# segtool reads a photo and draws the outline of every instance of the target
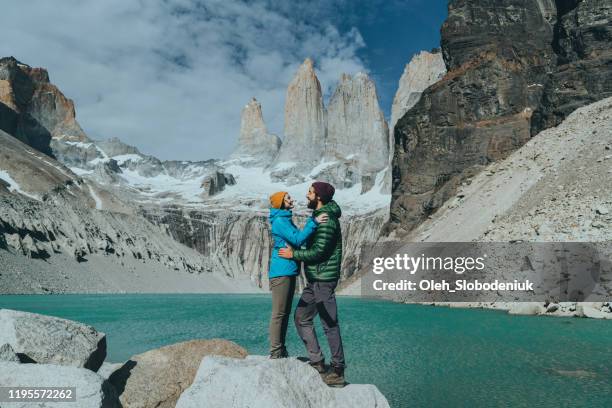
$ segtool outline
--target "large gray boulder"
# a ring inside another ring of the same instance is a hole
[[[519,315],[538,315],[543,314],[547,311],[542,304],[537,302],[514,302],[509,304],[508,314]]]
[[[363,385],[351,384],[341,389],[328,387],[317,372],[307,364],[294,359],[283,359],[273,360],[260,356],[250,356],[243,360],[220,357],[204,357],[193,383],[181,396],[176,406],[178,408],[228,408],[232,407],[269,408],[305,408],[309,407],[324,408],[357,408],[361,407],[376,408],[390,407],[387,400],[374,385]]]
[[[600,319],[612,319],[612,314],[608,312],[603,308],[601,303],[584,302],[582,303],[577,303],[575,315],[580,317],[584,317]]]
[[[66,401],[66,406],[72,406],[80,408],[111,408],[120,407],[114,389],[97,374],[87,369],[46,364],[22,364],[11,362],[0,362],[0,385],[11,387],[75,387],[76,401],[72,402]],[[42,402],[36,403],[32,402],[26,403],[12,402],[6,407],[17,408],[28,408],[34,406],[38,408],[55,407],[63,405],[57,402]]]
[[[34,362],[42,364],[54,364],[87,368],[96,372],[106,357],[106,335],[97,331],[92,327],[84,324],[64,319],[37,314],[6,309],[0,309],[0,344],[8,343],[19,356],[22,362]]]
[[[206,355],[212,355],[239,358],[244,358],[248,354],[245,349],[230,341],[218,339],[210,340],[195,340],[178,343],[152,350],[132,357],[121,367],[110,375],[109,380],[114,387],[118,391],[123,408],[174,408],[181,393],[191,385],[202,360]]]

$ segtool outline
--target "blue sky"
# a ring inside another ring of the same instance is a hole
[[[268,129],[282,137],[285,90],[303,58],[312,57],[325,92],[329,96],[341,73],[369,72],[376,82],[383,111],[388,117],[393,96],[404,67],[414,53],[439,46],[439,29],[447,14],[445,0],[369,0],[314,0],[307,3],[275,0],[166,0],[160,1],[92,0],[32,1],[6,0],[0,17],[3,37],[0,47],[0,56],[12,55],[28,65],[47,67],[52,81],[76,104],[77,118],[89,136],[95,139],[117,137],[163,159],[196,160],[227,157],[238,139],[241,108],[253,96],[260,100]]]
[[[447,15],[447,0],[408,0],[406,1],[386,1],[352,2],[353,14],[351,18],[346,18],[344,13],[340,9],[329,14],[332,18],[335,24],[345,30],[356,27],[364,40],[365,46],[357,51],[357,55],[361,58],[368,72],[375,80],[379,94],[380,103],[385,115],[389,117],[393,97],[397,89],[398,82],[406,64],[412,56],[422,50],[428,50],[439,47],[440,41],[440,28]]]

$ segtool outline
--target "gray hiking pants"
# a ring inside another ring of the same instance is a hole
[[[286,355],[285,342],[289,318],[291,312],[296,282],[296,276],[283,276],[270,279],[270,289],[272,293],[272,312],[269,327],[270,355],[276,357]]]
[[[342,341],[340,331],[335,294],[335,289],[338,283],[336,280],[332,282],[309,282],[304,289],[296,309],[294,317],[295,322],[298,333],[305,345],[312,363],[318,362],[324,359],[323,355],[320,348],[314,326],[314,317],[318,314],[328,341],[331,352],[331,365],[344,368],[345,362]]]

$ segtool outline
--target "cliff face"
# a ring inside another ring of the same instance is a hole
[[[569,0],[567,1],[558,1],[558,14],[552,46],[557,56],[557,65],[554,69],[550,79],[545,85],[545,91],[541,111],[541,118],[537,124],[536,131],[557,125],[570,113],[578,108],[612,95],[612,20],[612,3],[605,0],[593,0],[585,1]]]
[[[21,63],[14,58],[10,57],[0,59],[0,128],[40,151],[51,155],[50,142],[52,138],[65,138],[76,141],[83,141],[87,139],[83,131],[75,119],[75,111],[73,102],[62,94],[56,86],[50,83],[47,71],[41,68],[33,68]]]
[[[281,141],[278,136],[269,134],[263,119],[261,104],[253,97],[250,102],[243,108],[241,115],[241,122],[240,135],[237,149],[233,152],[232,157],[251,164],[260,165],[268,164],[275,157],[281,145]]]
[[[224,273],[232,277],[246,276],[259,287],[267,287],[267,277],[271,248],[271,237],[268,217],[266,213],[231,211],[231,209],[220,209],[216,211],[194,210],[182,207],[142,208],[143,215],[152,222],[162,226],[177,241],[197,251],[221,267]],[[359,269],[360,249],[367,242],[375,242],[388,216],[386,209],[368,214],[341,218],[344,251],[343,256],[342,279],[348,279]],[[302,225],[306,220],[305,216],[296,216],[297,225]]]
[[[322,158],[326,132],[326,116],[320,84],[316,76],[312,60],[306,59],[287,88],[285,108],[284,138],[276,162],[281,163],[285,162],[312,168]]]
[[[389,158],[388,131],[386,122],[378,104],[378,99],[375,86],[372,80],[364,73],[358,73],[353,77],[343,74],[337,87],[331,98],[328,109],[328,127],[325,145],[325,156],[331,160],[344,159],[354,156],[360,171],[364,174],[377,172],[385,168],[388,164]]]
[[[449,16],[442,28],[442,50],[448,71],[444,78],[426,90],[421,99],[396,125],[394,133],[393,186],[390,229],[410,230],[419,224],[451,196],[462,179],[488,163],[505,157],[528,141],[533,134],[543,128],[554,124],[572,110],[590,100],[601,99],[609,94],[610,81],[599,82],[610,75],[609,48],[604,44],[610,32],[611,15],[605,1],[572,3],[575,7],[565,7],[572,2],[559,1],[560,7],[550,1],[508,0],[503,2],[488,0],[454,0],[449,3]],[[580,43],[579,52],[568,52],[569,44]],[[569,33],[567,38],[581,38],[577,41],[561,40],[563,32]],[[578,60],[566,64],[562,53]],[[564,78],[569,90],[558,89]]]
[[[390,157],[393,157],[394,147],[394,142],[393,138],[395,125],[399,119],[419,101],[424,90],[438,81],[446,74],[446,68],[441,51],[431,53],[426,51],[423,51],[413,57],[409,63],[405,66],[404,71],[399,81],[398,88],[394,97],[391,112],[391,118],[389,134],[389,145]],[[384,177],[384,191],[390,194],[392,182],[392,169],[389,162]]]

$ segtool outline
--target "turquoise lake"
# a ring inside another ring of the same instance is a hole
[[[347,363],[347,381],[355,383],[373,383],[383,392],[393,407],[612,407],[612,321],[572,318],[511,316],[502,312],[471,309],[452,309],[340,297],[338,303]],[[0,307],[41,313],[84,322],[107,334],[109,362],[121,362],[138,353],[165,345],[195,338],[223,338],[236,342],[253,354],[267,354],[267,325],[271,307],[269,295],[67,295],[48,296],[26,295],[22,296],[0,296]],[[306,355],[292,323],[288,334],[290,355]],[[320,325],[318,333],[327,356],[330,356]]]

